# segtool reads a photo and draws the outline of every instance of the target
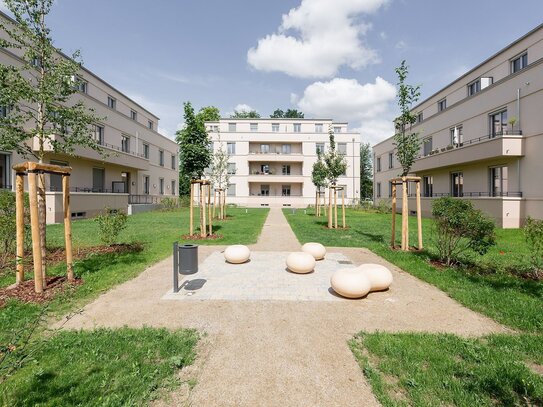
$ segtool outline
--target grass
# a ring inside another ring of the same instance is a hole
[[[530,252],[524,241],[521,230],[496,229],[497,243],[486,255],[465,259],[470,267],[435,268],[431,262],[435,253],[430,237],[433,221],[423,218],[423,226],[426,251],[418,253],[390,250],[391,215],[347,210],[347,230],[328,230],[325,218],[316,219],[311,213],[283,211],[300,242],[318,241],[327,246],[348,247],[365,247],[411,274],[436,286],[464,305],[523,333],[467,339],[448,334],[402,333],[360,333],[349,343],[354,355],[372,386],[375,395],[383,406],[406,406],[453,405],[457,406],[530,405],[543,405],[543,284],[513,275],[509,271],[525,264]],[[416,218],[410,217],[410,241],[416,245]],[[402,224],[399,215],[397,231]]]
[[[459,268],[436,268],[429,262],[432,258],[432,243],[430,239],[432,224],[431,219],[423,219],[424,243],[430,252],[410,253],[390,249],[391,215],[347,210],[346,214],[348,230],[326,229],[326,218],[316,219],[309,210],[306,215],[301,211],[292,212],[285,209],[284,213],[300,242],[318,241],[327,246],[346,247],[366,247],[387,260],[415,276],[436,286],[467,307],[486,315],[507,326],[525,331],[543,333],[543,286],[541,282],[523,279],[502,271],[524,260],[529,254],[529,250],[524,243],[521,230],[497,230],[497,244],[485,255],[470,259],[477,265],[484,264],[485,273],[479,273]],[[410,242],[417,243],[416,230],[416,218],[410,216]],[[399,215],[398,228],[402,221]]]
[[[175,372],[193,362],[198,335],[192,330],[169,331],[165,329],[137,329],[124,328],[115,330],[109,329],[100,329],[92,331],[62,331],[44,343],[35,355],[33,362],[25,365],[9,380],[4,384],[2,404],[12,406],[114,406],[141,405],[158,396],[162,388],[170,388],[176,385]]]
[[[411,333],[388,334],[379,332],[368,334],[359,334],[349,344],[365,375],[369,380],[378,399],[385,406],[413,406],[448,405],[461,406],[530,405],[543,405],[543,378],[530,369],[523,361],[536,362],[543,365],[543,336],[531,334],[517,335],[496,335],[480,338],[462,338],[447,334],[433,334]]]
[[[164,372],[172,372],[161,358],[151,355],[156,364],[144,361],[141,351],[155,347],[163,350],[161,342],[170,343],[175,342],[172,352],[192,343],[193,337],[184,331],[173,333],[171,337],[161,330],[142,330],[98,331],[58,334],[48,341],[36,359],[36,363],[22,368],[5,384],[11,393],[10,405],[34,405],[52,397],[49,405],[138,405],[149,396],[151,387],[163,382]],[[94,254],[74,263],[75,275],[83,279],[84,284],[62,293],[47,304],[26,304],[13,300],[0,309],[0,345],[12,342],[14,332],[24,331],[26,326],[33,324],[47,305],[48,316],[59,316],[76,310],[111,288],[136,276],[149,266],[171,255],[173,241],[182,241],[182,236],[188,234],[188,210],[184,209],[171,212],[149,212],[130,216],[127,228],[120,235],[120,243],[141,242],[144,250],[115,254]],[[197,244],[206,245],[250,244],[256,242],[267,214],[268,209],[249,209],[229,208],[227,221],[214,222],[214,232],[223,236],[219,239],[190,241]],[[97,224],[91,220],[82,220],[73,223],[72,228],[74,251],[81,247],[100,245]],[[48,247],[57,247],[63,244],[63,225],[47,225]],[[102,358],[97,354],[92,356],[95,363],[93,368],[77,356],[77,346],[87,355],[104,351],[110,357]],[[59,264],[48,269],[48,275],[64,275],[65,265]],[[141,383],[130,375],[131,369],[139,369],[147,375]],[[0,287],[14,283],[14,273],[0,277]],[[85,397],[101,395],[105,398],[98,402],[85,403]],[[98,382],[115,389],[110,392],[98,387]],[[131,350],[142,335],[142,347]],[[76,343],[73,353],[64,343]],[[70,383],[74,386],[68,391],[63,382]],[[70,380],[72,371],[79,380]],[[38,334],[37,343],[43,339],[43,334]],[[134,381],[134,395],[129,381]],[[70,393],[64,396],[59,393],[66,392]],[[67,397],[57,401],[56,397]],[[106,349],[108,341],[111,349]],[[85,379],[88,373],[90,382]],[[108,375],[110,382],[104,380]]]

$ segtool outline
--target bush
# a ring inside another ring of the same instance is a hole
[[[485,254],[491,246],[495,245],[494,222],[486,217],[480,210],[474,209],[472,203],[469,201],[444,197],[434,201],[432,207],[432,214],[435,219],[435,239],[439,257],[441,261],[448,265],[458,262],[461,256],[471,253]]]
[[[15,193],[10,191],[2,190],[0,192],[0,269],[4,268],[9,264],[10,258],[15,258],[16,242],[16,202]],[[29,205],[28,197],[25,193],[24,205],[25,211],[25,247],[28,247],[30,238]]]
[[[127,224],[128,218],[125,212],[120,210],[111,210],[110,208],[106,207],[102,213],[93,220],[98,223],[100,240],[106,245],[111,246],[116,242],[120,232],[126,228]]]
[[[540,273],[539,272],[543,270],[543,220],[539,220],[528,217],[526,221],[523,229],[525,240],[530,249],[531,256],[531,261],[534,271],[536,279]]]
[[[375,206],[375,210],[380,214],[387,214],[392,212],[391,206],[388,200],[380,199]]]
[[[179,202],[177,198],[165,198],[160,201],[163,210],[166,211],[172,211],[179,207]]]

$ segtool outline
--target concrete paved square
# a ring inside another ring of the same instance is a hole
[[[200,264],[198,273],[185,276],[180,282],[180,289],[178,293],[169,292],[161,299],[176,300],[272,300],[295,301],[340,301],[344,300],[330,291],[330,278],[335,271],[341,268],[355,267],[345,255],[339,253],[327,253],[326,258],[316,262],[315,270],[307,274],[296,274],[286,270],[286,258],[290,252],[252,252],[250,262],[236,265],[227,263],[222,252],[215,251]]]

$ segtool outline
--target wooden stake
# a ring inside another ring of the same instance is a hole
[[[405,178],[406,177],[402,177],[402,240],[401,249],[407,252],[409,248],[408,227],[408,199],[407,182]]]
[[[315,196],[315,216],[317,217],[319,216],[318,211],[318,204],[319,196],[319,192],[318,188],[317,188]]]
[[[336,188],[334,188],[334,228],[338,229],[338,219],[337,202],[337,197],[338,193]]]
[[[227,191],[226,190],[222,190],[223,208],[223,219],[226,219],[227,215],[226,198]]]
[[[190,221],[189,232],[189,236],[192,236],[193,234],[193,209],[194,189],[194,185],[191,181],[190,188]]]
[[[208,210],[209,228],[209,234],[211,237],[212,233],[212,221],[213,219],[211,211],[211,192],[212,192],[211,188],[211,184],[208,184],[207,189],[208,187],[208,193],[207,198],[208,196],[208,203],[207,201],[208,206]]]
[[[62,175],[63,202],[64,218],[65,247],[66,253],[67,275],[68,281],[74,281],[72,247],[71,215],[70,204],[69,181],[70,179],[68,175]]]
[[[420,185],[420,181],[416,181],[416,197],[417,213],[417,217],[418,239],[418,249],[421,250],[423,249],[422,234],[422,223],[421,206]]]
[[[342,189],[342,226],[344,230],[346,226],[345,203],[345,189]]]
[[[215,218],[215,213],[217,198],[217,194],[218,192],[215,188],[213,191],[213,203],[212,218]]]
[[[328,228],[330,228],[330,230],[333,226],[332,221],[332,189],[333,188],[329,187],[329,199],[328,218]]]
[[[16,284],[18,285],[24,281],[24,266],[23,262],[24,252],[24,175],[18,172],[16,175]]]
[[[204,185],[200,183],[200,203],[201,201],[200,210],[200,219],[201,217],[200,234],[202,238],[206,238],[206,212],[205,203],[206,205],[205,198],[205,185]]]
[[[391,247],[394,248],[395,246],[395,233],[396,223],[395,225],[396,217],[396,206],[397,194],[396,185],[395,183],[391,181],[392,183],[392,224],[391,243]]]
[[[38,172],[37,175],[38,203],[39,225],[41,242],[40,243],[41,253],[42,259],[46,259],[46,195],[45,172]],[[42,279],[43,284],[43,288],[47,288],[46,269],[46,264],[42,262],[42,266],[41,264],[43,278]]]
[[[38,174],[32,172],[28,173],[29,195],[30,206],[31,228],[33,252],[34,273],[35,289],[36,293],[42,293],[43,291],[42,256],[40,241],[39,217],[36,178]]]

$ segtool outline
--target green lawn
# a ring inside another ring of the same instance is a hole
[[[171,212],[149,212],[130,216],[127,228],[120,234],[120,242],[126,243],[139,242],[143,245],[143,250],[118,254],[95,254],[74,263],[75,274],[85,282],[76,288],[65,292],[47,304],[47,316],[58,316],[76,310],[109,289],[136,276],[149,266],[171,255],[173,241],[182,241],[182,236],[188,234],[188,209],[182,209]],[[223,237],[219,239],[190,242],[206,245],[250,244],[256,242],[268,212],[268,209],[249,209],[229,208],[227,220],[214,223],[214,231]],[[0,309],[0,345],[13,342],[13,334],[33,324],[45,305],[26,304],[13,300]],[[97,224],[91,220],[82,220],[73,223],[73,232],[74,251],[82,247],[100,245]],[[48,247],[55,247],[63,244],[63,225],[47,225]],[[44,367],[54,359],[61,365],[66,362],[66,370],[78,369],[77,365],[70,366],[70,359],[63,360],[61,353],[66,351],[60,347],[56,353],[54,347],[48,351],[58,354],[42,355]],[[33,369],[22,369],[8,383],[19,380],[24,381],[32,380]],[[94,347],[95,333],[79,334],[81,346]],[[64,275],[66,265],[60,264],[48,270],[49,275]],[[136,354],[130,354],[128,342],[123,358],[131,363],[138,363]],[[5,286],[14,283],[14,274],[0,277],[0,285]],[[156,338],[149,332],[149,341],[160,340],[162,334],[156,333]],[[117,393],[117,397],[125,397],[129,401],[132,396],[128,393]],[[112,401],[106,405],[120,405]],[[102,334],[98,331],[96,335],[98,340]],[[120,347],[124,347],[122,334]],[[39,397],[38,393],[27,397]],[[55,405],[69,405],[60,402]]]
[[[397,333],[360,333],[349,343],[378,400],[385,406],[420,406],[443,405],[467,406],[504,405],[543,405],[543,287],[542,283],[517,277],[510,272],[526,264],[530,252],[524,242],[521,230],[497,230],[497,244],[486,255],[463,259],[469,267],[435,269],[429,261],[435,257],[431,239],[432,221],[423,218],[424,244],[428,250],[422,253],[394,251],[390,249],[391,215],[351,210],[346,211],[348,230],[330,230],[326,228],[326,218],[314,218],[310,212],[284,210],[285,214],[300,242],[317,241],[327,246],[346,247],[366,247],[409,273],[438,287],[460,303],[523,333],[508,335],[492,335],[482,338],[467,339],[445,334]],[[416,245],[416,218],[410,217],[410,243]],[[402,222],[399,215],[397,230]]]

